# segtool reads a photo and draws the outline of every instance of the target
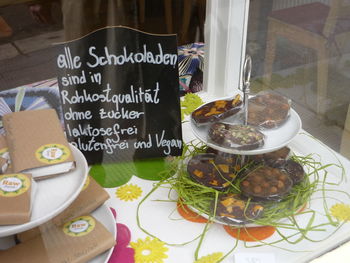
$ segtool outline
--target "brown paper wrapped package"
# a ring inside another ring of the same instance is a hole
[[[8,160],[2,157],[0,157],[0,174],[2,174],[7,170],[8,166]]]
[[[99,222],[91,216],[83,216],[85,217],[76,218],[74,224],[80,225],[81,219],[89,223],[89,228],[81,234],[76,235],[70,231],[72,224],[52,228],[41,235],[29,241],[22,243],[0,253],[0,262],[33,263],[60,263],[64,262],[75,263],[81,263],[86,262],[109,249],[115,245],[115,239],[111,233]]]
[[[31,204],[32,180],[32,176],[28,174],[8,174],[4,175],[0,175],[0,183],[8,177],[18,176],[22,176],[28,179],[23,184],[27,190],[21,193],[21,189],[18,195],[13,195],[1,194],[1,193],[5,193],[0,189],[0,226],[1,225],[9,225],[22,224],[30,221],[31,213]]]
[[[21,111],[4,115],[2,119],[6,134],[6,140],[11,159],[12,168],[14,172],[21,172],[30,170],[34,179],[41,179],[54,174],[58,174],[67,171],[60,171],[50,172],[54,167],[63,166],[63,164],[73,164],[74,158],[67,141],[55,110],[53,109],[47,109],[43,110]],[[41,171],[37,176],[35,169],[46,167],[48,169]],[[57,151],[55,145],[61,147],[62,150]],[[63,153],[57,156],[55,155],[59,153]]]
[[[13,171],[11,163],[7,166],[7,167],[4,173],[7,174],[13,173]]]
[[[48,222],[40,226],[27,231],[21,233],[17,235],[18,240],[22,242],[26,241],[35,237],[46,230],[54,225],[59,226],[72,219],[78,216],[90,213],[102,205],[109,197],[108,193],[95,181],[92,177],[88,176],[84,188],[78,196],[68,208]]]
[[[0,150],[2,150],[6,148],[7,148],[7,146],[6,139],[4,135],[0,135]]]

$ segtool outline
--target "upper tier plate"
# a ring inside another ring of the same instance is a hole
[[[212,142],[208,140],[208,131],[211,124],[200,126],[196,126],[193,120],[190,118],[191,128],[194,134],[198,139],[202,141],[210,147],[220,151],[234,154],[245,155],[254,155],[261,154],[274,151],[279,149],[285,146],[298,134],[301,129],[301,120],[298,114],[292,109],[290,111],[290,115],[286,122],[278,128],[268,129],[261,130],[265,137],[265,142],[263,146],[259,148],[252,150],[238,150],[230,148],[224,147],[219,146]],[[222,121],[224,122],[229,122],[229,118]]]
[[[12,225],[0,226],[0,237],[8,236],[28,230],[46,222],[64,210],[76,199],[82,188],[87,177],[88,169],[87,163],[84,156],[78,149],[71,145],[70,144],[76,163],[76,168],[70,172],[54,177],[41,180],[36,182],[36,193],[33,202],[31,219],[28,223],[17,225]]]

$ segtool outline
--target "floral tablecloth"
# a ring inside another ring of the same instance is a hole
[[[337,187],[337,191],[342,193],[331,198],[327,206],[336,208],[333,214],[334,220],[342,222],[340,230],[333,233],[334,229],[327,225],[311,234],[313,239],[304,239],[300,242],[296,242],[298,238],[305,233],[295,233],[291,230],[283,230],[280,234],[275,234],[262,242],[245,242],[236,240],[228,234],[221,224],[215,223],[208,224],[187,221],[178,213],[176,204],[177,196],[176,192],[169,190],[166,185],[156,188],[159,179],[152,176],[139,177],[131,175],[120,185],[106,188],[110,196],[107,203],[115,213],[118,232],[117,237],[117,244],[109,262],[114,263],[129,263],[133,262],[142,263],[160,263],[164,262],[175,263],[181,262],[214,263],[231,251],[221,262],[247,262],[237,260],[244,257],[250,262],[266,262],[264,261],[251,261],[255,259],[260,260],[264,256],[268,256],[276,262],[307,262],[321,253],[347,240],[350,235],[350,226],[344,223],[350,220],[350,208],[347,204],[349,197],[347,193],[350,186],[349,179]],[[12,90],[0,92],[0,115],[15,111],[35,109],[54,108],[61,113],[56,79],[51,79],[45,81],[23,86]],[[307,134],[299,134],[290,146],[296,153],[306,156],[316,151],[323,163],[335,163],[339,165],[329,167],[329,173],[335,181],[340,180],[342,171],[348,171],[350,167],[349,161],[329,149]],[[189,123],[185,122],[183,126],[184,141],[194,140]],[[323,221],[326,215],[316,212],[312,221]],[[308,204],[308,208],[319,205],[317,198]],[[281,235],[290,236],[295,235],[295,239],[281,239]],[[301,216],[297,221],[301,224],[306,223]],[[190,64],[187,68],[192,68]]]

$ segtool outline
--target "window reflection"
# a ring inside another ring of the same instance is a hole
[[[264,1],[251,0],[247,47],[248,53],[252,54],[254,67],[254,81],[252,85],[255,92],[267,89],[271,89],[288,97],[293,100],[293,106],[299,114],[303,121],[303,128],[336,150],[350,157],[349,148],[344,146],[350,139],[349,132],[343,127],[349,127],[350,118],[348,112],[350,97],[350,90],[347,83],[350,77],[349,65],[350,13],[349,1],[341,0],[330,0],[316,1],[308,0],[298,1],[294,0]]]
[[[96,29],[107,26],[120,25],[132,27],[147,32],[161,34],[174,33],[178,34],[178,45],[204,41],[203,31],[204,27],[206,0],[59,0],[29,1],[25,0],[15,1],[18,5],[8,0],[0,2],[0,89],[4,90],[54,77],[57,75],[54,61],[56,54],[55,47],[51,44],[81,37]]]

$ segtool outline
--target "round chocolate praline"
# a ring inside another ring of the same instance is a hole
[[[288,174],[279,169],[271,167],[266,166],[262,166],[252,171],[241,181],[240,188],[243,195],[254,200],[275,200],[277,201],[282,199],[290,192],[293,182]]]

